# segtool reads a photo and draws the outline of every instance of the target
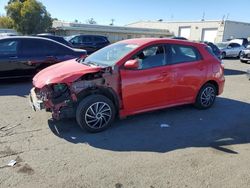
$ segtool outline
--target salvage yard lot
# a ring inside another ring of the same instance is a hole
[[[50,120],[50,113],[43,112],[33,112],[29,106],[27,95],[31,87],[30,81],[22,81],[0,84],[0,187],[140,187],[242,187],[250,187],[250,82],[246,77],[245,72],[250,65],[241,63],[235,59],[224,60],[226,80],[224,93],[219,97],[211,109],[199,111],[190,105],[167,109],[129,117],[123,120],[116,121],[112,127],[106,131],[97,134],[83,133],[74,120],[69,120],[54,122]],[[8,162],[13,159],[18,163],[13,167],[7,167]],[[161,128],[160,124],[168,124],[169,127]]]

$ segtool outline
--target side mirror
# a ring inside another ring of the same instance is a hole
[[[231,46],[227,46],[228,49],[231,49],[233,47]]]
[[[130,60],[128,61],[124,64],[124,67],[127,69],[138,69],[139,67],[139,61],[137,60]]]

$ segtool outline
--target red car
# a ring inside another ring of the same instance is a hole
[[[121,41],[106,47],[96,52],[84,59],[76,59],[57,64],[43,70],[36,75],[33,79],[33,83],[34,87],[31,91],[30,99],[34,109],[45,109],[52,112],[53,119],[60,119],[64,118],[75,117],[79,125],[84,129],[90,132],[99,132],[109,127],[116,116],[123,117],[144,112],[185,104],[193,104],[200,109],[206,109],[212,106],[215,100],[216,96],[223,92],[224,84],[224,69],[220,62],[211,51],[207,45],[203,44],[180,40],[148,38],[146,39],[133,39]]]

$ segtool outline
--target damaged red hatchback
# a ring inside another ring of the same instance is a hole
[[[109,127],[116,116],[122,117],[163,108],[186,104],[193,104],[200,109],[205,109],[211,107],[215,101],[216,95],[223,93],[224,83],[224,69],[220,62],[205,44],[195,43],[186,41],[169,39],[149,39],[133,39],[121,41],[106,47],[96,52],[84,59],[76,59],[57,64],[41,71],[33,79],[34,88],[31,90],[30,99],[34,109],[45,109],[51,112],[54,119],[58,120],[63,118],[76,117],[77,123],[84,129],[91,132],[99,132]]]

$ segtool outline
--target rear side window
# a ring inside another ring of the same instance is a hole
[[[183,45],[170,45],[170,54],[171,64],[176,64],[180,63],[193,62],[201,60],[201,56],[197,49],[195,47]]]
[[[45,54],[48,55],[58,55],[62,54],[67,55],[70,53],[70,50],[64,46],[61,45],[51,41],[42,41],[42,45],[47,47],[46,48],[44,51]]]
[[[0,54],[3,55],[12,55],[17,54],[18,41],[14,40],[8,40],[6,41],[1,41],[0,44]]]
[[[41,42],[41,40],[29,39],[24,39],[23,41],[22,39],[21,47],[21,51],[23,55],[34,56],[39,55],[43,55],[46,48]]]
[[[241,45],[236,43],[232,43],[228,45],[232,47],[232,48],[241,47]]]
[[[82,42],[84,43],[88,43],[93,42],[93,38],[90,36],[82,36]]]
[[[97,42],[106,42],[105,38],[104,37],[100,37],[96,36],[95,38],[94,36],[94,41]]]
[[[64,54],[69,54],[69,50],[67,48],[56,43],[51,41],[36,39],[30,39],[28,40],[23,40],[21,50],[23,55],[34,56],[40,55],[41,56],[51,55]]]

